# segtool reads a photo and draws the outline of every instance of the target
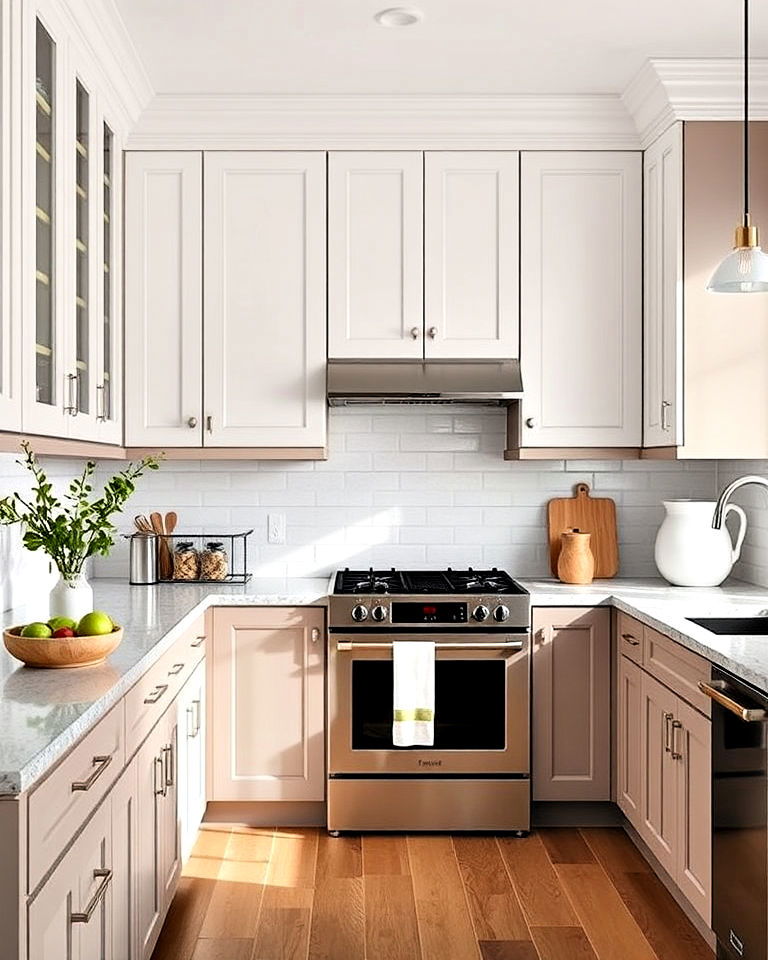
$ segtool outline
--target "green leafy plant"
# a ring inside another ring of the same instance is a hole
[[[0,500],[0,525],[23,524],[23,544],[31,551],[43,550],[55,564],[64,579],[73,579],[81,573],[86,560],[93,555],[107,555],[114,544],[116,529],[110,518],[122,509],[135,490],[136,481],[148,470],[157,470],[160,462],[154,457],[146,457],[118,472],[107,481],[100,496],[94,499],[92,481],[96,465],[91,461],[87,462],[81,475],[72,480],[61,500],[53,493],[53,487],[26,440],[21,445],[25,453],[24,460],[16,461],[31,473],[34,479],[31,495],[28,500],[16,492]]]

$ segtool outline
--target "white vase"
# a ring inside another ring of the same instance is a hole
[[[78,621],[86,614],[93,610],[93,590],[84,572],[68,578],[62,574],[50,594],[50,617],[58,616],[65,617]]]
[[[716,586],[722,583],[730,573],[734,564],[739,558],[746,530],[747,521],[744,511],[736,504],[727,504],[724,517],[733,512],[739,516],[739,527],[735,547],[725,524],[718,531],[712,527],[715,501],[672,500],[664,502],[666,516],[657,534],[655,546],[655,563],[661,575],[672,584],[680,586]]]

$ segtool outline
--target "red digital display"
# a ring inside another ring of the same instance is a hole
[[[423,613],[426,615],[434,615],[437,613],[437,609],[435,606],[425,605],[423,608]]]

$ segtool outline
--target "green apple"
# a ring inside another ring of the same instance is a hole
[[[63,628],[68,628],[74,631],[77,625],[76,621],[70,618],[62,616],[55,616],[48,620],[48,625],[51,629],[53,631]]]
[[[52,631],[48,624],[41,622],[33,622],[23,627],[21,631],[21,636],[28,638],[46,639],[52,637]]]
[[[92,636],[105,635],[111,633],[114,628],[113,620],[103,611],[93,611],[82,617],[77,626],[76,631],[76,636]]]

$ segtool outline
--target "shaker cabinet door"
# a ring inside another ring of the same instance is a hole
[[[644,773],[640,812],[641,816],[639,833],[661,864],[673,878],[676,874],[677,840],[679,825],[677,802],[677,770],[672,744],[678,697],[643,671],[642,678],[642,766]]]
[[[711,721],[678,698],[677,713],[681,725],[676,731],[674,747],[678,766],[678,839],[676,880],[681,890],[709,926],[711,918],[712,825],[711,784]]]
[[[320,152],[210,152],[205,154],[204,218],[205,328],[204,339],[205,373],[203,445],[214,447],[324,447],[326,436],[326,156]]]
[[[329,355],[331,359],[421,359],[424,350],[423,263],[423,154],[419,151],[331,152],[328,157],[328,253]]]
[[[617,768],[616,775],[617,803],[630,822],[639,830],[643,778],[642,751],[642,672],[639,666],[626,656],[618,656],[617,733]]]
[[[125,435],[127,446],[200,447],[202,432],[202,155],[198,152],[128,153],[125,160]]]
[[[641,443],[642,247],[642,169],[640,152],[571,152],[524,152],[521,165],[521,369],[523,384],[521,447],[639,447]]]

